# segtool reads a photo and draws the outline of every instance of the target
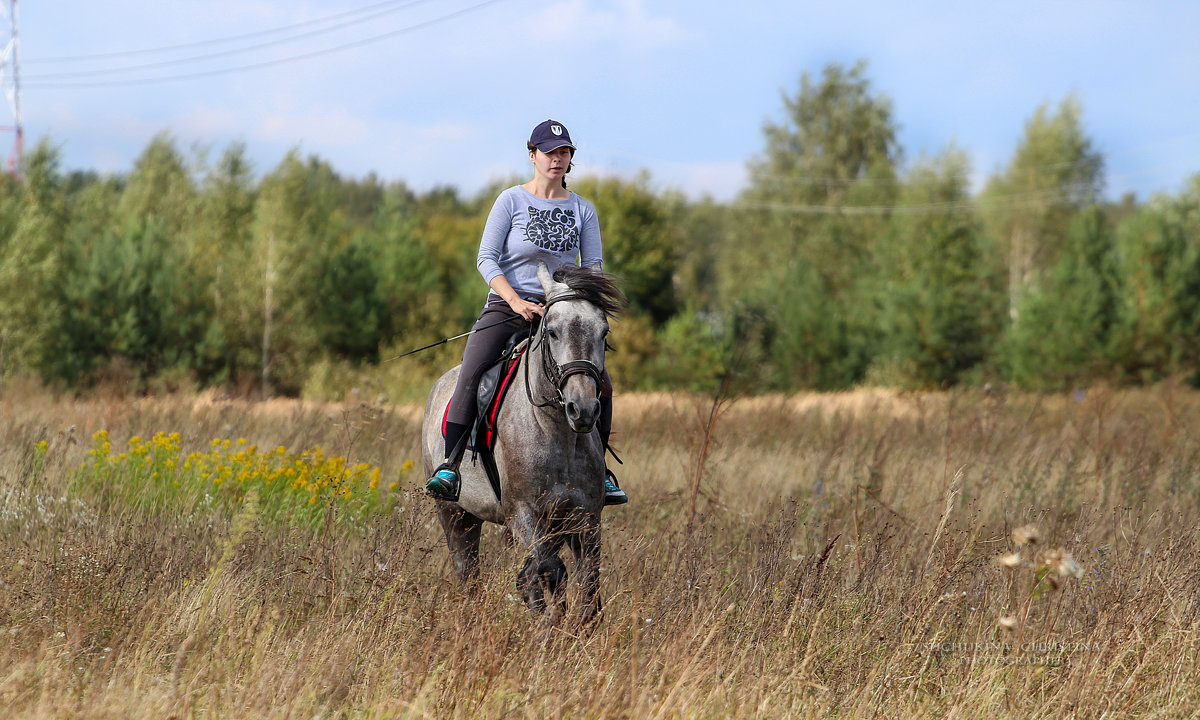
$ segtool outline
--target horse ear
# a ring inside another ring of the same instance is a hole
[[[570,290],[566,284],[555,281],[544,262],[539,261],[537,269],[539,281],[541,282],[547,300],[552,296]]]

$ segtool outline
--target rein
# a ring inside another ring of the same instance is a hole
[[[547,300],[543,314],[543,319],[534,338],[531,342],[530,350],[540,344],[542,356],[542,373],[556,388],[556,397],[544,398],[538,403],[532,396],[529,380],[529,357],[524,358],[525,388],[528,400],[535,407],[550,407],[565,408],[562,392],[566,382],[571,376],[579,374],[586,375],[594,380],[596,385],[597,397],[599,397],[603,383],[602,372],[598,366],[589,360],[575,360],[560,364],[555,360],[545,339],[545,315],[556,302],[571,300],[583,300],[583,297],[575,293],[564,293]]]

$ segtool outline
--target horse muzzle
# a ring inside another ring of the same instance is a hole
[[[577,433],[583,434],[591,432],[599,418],[600,410],[599,396],[603,382],[602,370],[596,364],[586,360],[575,360],[559,365],[544,347],[544,365],[548,376],[555,385],[558,392],[557,403],[563,408],[569,426]]]
[[[563,407],[569,427],[576,433],[585,434],[591,432],[599,419],[600,413],[600,402],[598,396],[590,393],[579,394],[571,393],[563,393]],[[585,385],[590,384],[583,377],[576,385]]]

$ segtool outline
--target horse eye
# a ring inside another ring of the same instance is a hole
[[[552,328],[547,328],[547,333],[551,340],[558,340],[558,335],[556,331]]]

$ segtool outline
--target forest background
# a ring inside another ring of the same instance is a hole
[[[1011,159],[973,191],[968,151],[951,143],[933,157],[905,158],[889,98],[871,86],[864,62],[849,68],[833,63],[784,94],[780,116],[764,126],[764,148],[749,164],[750,186],[731,203],[697,200],[654,188],[650,179],[571,177],[571,188],[594,203],[601,219],[607,269],[619,275],[631,306],[614,330],[609,366],[619,390],[713,390],[728,380],[745,392],[836,390],[865,385],[918,389],[999,383],[1036,390],[1064,390],[1098,383],[1146,384],[1170,377],[1196,384],[1200,367],[1200,173],[1177,195],[1104,199],[1105,162],[1086,132],[1083,105],[1073,96],[1033,109]],[[214,162],[204,147],[182,151],[166,133],[151,141],[127,176],[63,170],[52,138],[29,153],[24,179],[0,181],[0,378],[32,376],[68,392],[104,386],[145,392],[217,387],[233,395],[340,399],[356,393],[403,403],[421,399],[433,378],[459,361],[462,346],[450,343],[397,361],[398,354],[468,330],[487,293],[474,264],[485,217],[498,191],[525,178],[505,178],[471,198],[451,186],[417,194],[402,182],[344,178],[324,160],[294,151],[259,178],[241,145],[228,146]]]

